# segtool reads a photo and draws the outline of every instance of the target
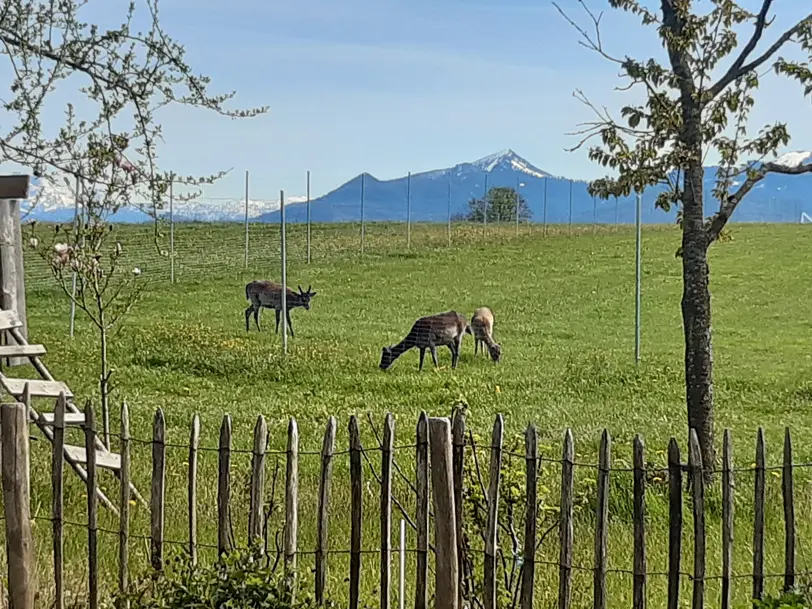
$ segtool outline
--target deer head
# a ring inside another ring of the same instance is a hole
[[[307,291],[302,290],[301,284],[298,287],[299,292],[299,296],[302,302],[302,306],[307,310],[311,309],[310,308],[310,302],[311,298],[318,294],[315,292],[311,292],[312,285],[308,287]]]

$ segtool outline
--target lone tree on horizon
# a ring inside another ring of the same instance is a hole
[[[688,423],[697,432],[705,468],[715,465],[713,361],[708,249],[721,235],[739,203],[769,172],[796,175],[812,172],[812,164],[783,165],[770,160],[791,140],[786,124],[781,121],[758,128],[757,135],[750,135],[749,118],[762,75],[769,70],[799,82],[799,95],[812,95],[812,12],[804,9],[792,26],[763,42],[773,23],[772,0],[760,0],[760,11],[752,13],[733,0],[712,0],[701,8],[696,0],[660,0],[653,9],[636,0],[608,0],[611,7],[635,15],[643,26],[655,29],[665,55],[664,59],[616,56],[603,46],[600,30],[600,17],[579,0],[588,15],[589,27],[581,27],[558,4],[554,5],[580,36],[579,43],[618,67],[624,83],[620,90],[642,90],[646,102],[622,107],[619,119],[591,102],[580,90],[574,95],[595,112],[595,118],[576,133],[582,138],[573,151],[596,139],[600,141],[589,149],[589,158],[616,174],[591,182],[590,192],[604,198],[628,195],[654,185],[667,185],[656,201],[664,211],[677,206],[683,241],[677,253],[682,262],[683,288],[681,303],[685,344],[684,361]],[[718,210],[709,218],[704,217],[703,162],[710,155],[721,160],[712,196],[718,201]],[[777,54],[791,50],[809,57],[809,61],[792,61]],[[744,30],[744,45],[739,41]]]
[[[486,220],[490,223],[516,222],[517,205],[518,203],[519,222],[528,222],[532,217],[532,213],[526,200],[512,187],[493,187],[488,190],[485,198],[473,198],[469,200],[467,213],[465,217],[466,221],[480,223]]]

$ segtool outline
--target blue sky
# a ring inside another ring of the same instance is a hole
[[[162,21],[167,32],[186,45],[190,64],[213,78],[215,90],[238,90],[237,106],[270,105],[267,116],[237,122],[200,111],[178,108],[163,112],[166,142],[161,154],[166,164],[182,173],[206,173],[233,167],[233,173],[206,190],[208,196],[241,196],[245,169],[251,172],[251,198],[275,198],[281,188],[290,194],[303,194],[306,169],[312,172],[313,196],[326,192],[364,170],[384,179],[473,159],[509,147],[546,171],[577,178],[595,178],[603,172],[586,157],[586,151],[566,152],[576,139],[566,134],[592,115],[571,96],[580,87],[597,103],[616,111],[630,95],[615,92],[617,68],[577,44],[577,35],[556,12],[549,0],[340,0],[231,0],[162,0]],[[812,105],[793,84],[769,76],[764,82],[752,123],[757,126],[780,118],[788,122],[793,136],[790,149],[812,149]],[[604,0],[593,0],[589,5],[609,10],[603,21],[604,44],[616,55],[663,56],[652,31],[635,27],[635,21],[609,9]],[[767,36],[771,41],[780,27],[808,13],[808,0],[781,0],[779,16]],[[121,0],[98,0],[89,6],[104,6],[107,15]],[[584,16],[574,0],[560,0],[578,18]]]

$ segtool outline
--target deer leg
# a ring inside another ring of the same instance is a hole
[[[245,310],[245,318],[246,332],[248,332],[250,328],[250,316],[253,309],[253,308],[254,307],[250,306]]]
[[[479,343],[479,339],[475,338],[475,357],[478,353]]]
[[[452,351],[452,368],[456,368],[458,363],[461,349],[462,335],[460,335],[453,344],[454,347]]]
[[[436,349],[436,346],[432,344],[429,348],[435,368],[438,368],[439,366]]]
[[[287,327],[290,331],[291,337],[295,337],[294,333],[290,316],[290,311],[289,308],[286,312]]]
[[[280,319],[280,311],[279,309],[275,309],[276,327],[276,334],[278,334]]]
[[[259,318],[261,307],[262,306],[258,307],[254,307],[254,318],[257,331],[261,331],[260,322],[259,323]]]
[[[425,348],[420,347],[419,366],[419,371],[422,371],[423,367],[425,352]]]
[[[453,343],[448,345],[451,354],[452,368],[456,368],[456,353],[455,346]]]

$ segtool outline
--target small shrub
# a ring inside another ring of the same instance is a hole
[[[174,558],[164,573],[154,573],[134,582],[128,594],[115,600],[113,606],[122,606],[121,601],[127,599],[131,609],[313,609],[317,606],[311,597],[303,595],[292,603],[283,574],[277,573],[275,561],[267,559],[256,550],[238,549],[222,556],[216,563],[192,565],[188,557],[184,555]],[[327,603],[327,607],[335,607],[334,603]]]
[[[808,598],[808,589],[802,590],[795,589],[775,595],[765,595],[763,599],[753,601],[753,609],[810,609],[812,606]]]

